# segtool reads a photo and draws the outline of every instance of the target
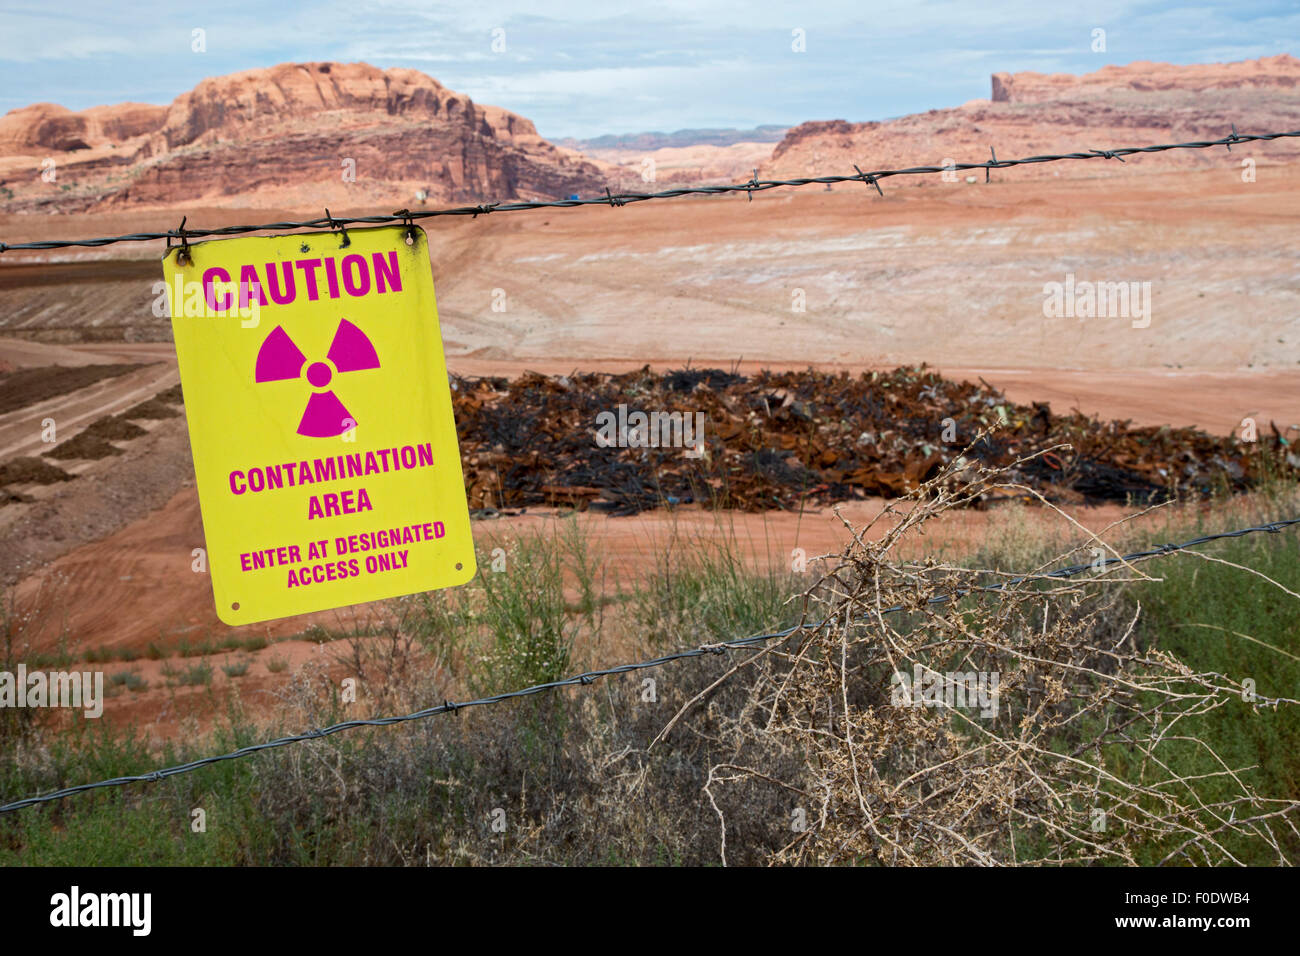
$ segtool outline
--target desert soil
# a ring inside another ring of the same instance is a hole
[[[681,367],[869,369],[925,362],[956,378],[983,378],[1013,398],[1150,424],[1195,425],[1227,435],[1248,415],[1284,426],[1300,421],[1300,296],[1293,254],[1300,203],[1292,167],[1261,169],[1259,182],[1244,185],[1235,166],[1219,170],[1017,183],[1009,170],[990,184],[887,188],[884,200],[865,187],[640,204],[620,209],[549,210],[427,222],[443,334],[452,371],[469,375]],[[22,601],[49,596],[76,648],[146,648],[150,642],[225,636],[230,630],[216,620],[207,576],[191,571],[191,551],[204,543],[183,419],[144,423],[149,435],[122,444],[123,456],[67,464],[77,481],[21,489],[36,500],[0,508],[0,571]],[[152,314],[154,271],[161,242],[73,252],[5,253],[0,272],[0,369],[87,362],[156,362],[128,375],[0,416],[0,459],[40,452],[40,421],[52,416],[67,433],[149,397],[177,381],[166,321]],[[841,548],[848,534],[832,512],[714,516],[694,510],[622,518],[583,514],[579,520],[620,581],[652,571],[673,536],[739,539],[759,563],[784,563],[795,546],[812,555]],[[1152,322],[1138,329],[1126,318],[1047,318],[1043,312],[1043,285],[1071,273],[1084,280],[1152,282]],[[164,227],[182,213],[124,212],[100,218],[0,216],[0,237],[19,240]],[[212,694],[172,696],[151,678],[151,689],[136,697],[141,719],[167,723],[214,706]],[[936,542],[959,551],[976,544],[1004,518],[997,509],[954,515],[936,529]],[[530,513],[474,524],[481,548],[552,525],[555,514]],[[320,652],[308,642],[289,642],[258,652],[246,687],[272,691],[286,675],[264,670],[268,654],[301,659]],[[315,623],[334,628],[353,611],[245,627],[244,632],[284,638]],[[222,225],[250,214],[190,209],[190,224]],[[1095,530],[1121,516],[1118,508],[1077,510],[1078,519]],[[842,510],[856,524],[877,513],[881,501],[853,502]],[[807,310],[791,310],[800,293]]]

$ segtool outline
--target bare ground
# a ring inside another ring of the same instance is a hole
[[[1013,398],[1150,424],[1196,425],[1226,435],[1248,415],[1284,426],[1300,420],[1300,300],[1293,255],[1300,202],[1291,168],[1262,168],[1259,183],[1244,185],[1227,165],[1219,171],[1017,183],[1008,171],[992,185],[889,189],[884,200],[864,188],[770,194],[754,199],[682,200],[612,209],[558,210],[428,222],[440,315],[451,371],[470,375],[693,366],[861,369],[927,362],[953,378],[984,378]],[[0,508],[0,574],[26,598],[43,589],[54,597],[62,625],[80,648],[144,648],[152,641],[230,633],[214,616],[208,576],[191,571],[192,550],[203,543],[184,422],[170,419],[143,423],[149,434],[120,444],[124,454],[96,462],[67,462],[76,481],[17,489],[35,500]],[[50,415],[71,431],[145,400],[177,381],[166,321],[152,315],[152,283],[141,263],[156,258],[161,243],[80,252],[4,255],[0,275],[0,368],[109,361],[159,364],[0,416],[0,460],[41,453],[40,422]],[[675,533],[683,540],[733,538],[759,563],[784,563],[795,546],[814,554],[838,549],[846,533],[833,513],[714,516],[691,509],[621,518],[582,514],[578,519],[619,580],[629,581],[651,572]],[[1090,280],[1152,282],[1151,327],[1136,330],[1126,318],[1050,319],[1043,315],[1043,284],[1071,274]],[[116,214],[95,220],[0,216],[0,233],[8,241],[167,226],[181,212]],[[474,525],[480,547],[553,525],[554,513],[530,513]],[[996,510],[958,514],[941,525],[957,550],[975,545],[1002,519]],[[257,653],[246,686],[272,690],[281,676],[264,669],[267,655],[318,653],[313,644],[292,641]],[[276,638],[299,634],[314,622],[334,627],[352,611],[244,628]],[[250,214],[187,209],[192,224],[227,225]],[[138,700],[151,720],[176,720],[177,711],[146,693]],[[1118,517],[1118,509],[1084,509],[1078,520],[1095,529]],[[879,501],[850,503],[843,513],[857,524],[881,508]],[[220,706],[215,692],[190,694],[199,709]],[[497,288],[506,294],[507,311],[491,310]],[[807,310],[791,309],[800,290]]]

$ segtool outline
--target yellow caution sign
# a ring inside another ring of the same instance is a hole
[[[217,614],[226,624],[237,625],[462,584],[475,575],[475,558],[425,235],[421,229],[399,226],[316,234],[228,239],[168,249],[164,268]]]

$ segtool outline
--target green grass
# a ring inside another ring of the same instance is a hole
[[[757,573],[740,558],[741,546],[732,536],[720,541],[678,543],[663,555],[650,582],[631,598],[638,619],[652,623],[647,635],[652,647],[668,649],[711,641],[723,641],[771,630],[794,622],[800,607],[789,599],[811,583],[811,572],[800,574],[782,572],[780,560],[772,564],[775,569]]]
[[[148,682],[139,674],[132,671],[123,671],[112,674],[109,678],[110,687],[122,687],[133,692],[138,692],[147,688]]]
[[[1129,597],[1144,608],[1141,636],[1199,671],[1217,672],[1237,681],[1253,680],[1258,697],[1300,699],[1300,602],[1253,574],[1186,555],[1162,559],[1158,572],[1163,581],[1135,586]],[[1186,718],[1177,726],[1178,735],[1203,742],[1172,740],[1161,746],[1161,757],[1171,770],[1187,775],[1212,773],[1224,769],[1207,747],[1262,795],[1300,796],[1300,707],[1256,707],[1243,700],[1234,700],[1211,713]],[[1207,553],[1262,572],[1292,591],[1300,592],[1300,539],[1295,532],[1231,540]],[[1206,801],[1232,798],[1241,791],[1229,776],[1204,780],[1197,790]],[[1232,847],[1250,863],[1269,865],[1275,859],[1237,843]],[[1286,838],[1287,828],[1273,824],[1294,858],[1300,854],[1300,840]],[[1122,764],[1135,779],[1141,772],[1137,759]],[[1155,863],[1164,855],[1154,846],[1148,862]]]
[[[211,665],[205,662],[200,662],[175,670],[164,670],[175,682],[183,686],[206,686],[211,684],[213,676],[213,669]]]
[[[1219,673],[1235,681],[1254,679],[1259,697],[1300,699],[1300,600],[1255,574],[1188,554],[1175,554],[1142,564],[1141,571],[1157,580],[1126,585],[1114,615],[1126,623],[1140,610],[1133,636],[1140,645],[1171,653],[1194,671]],[[1275,710],[1235,699],[1210,713],[1181,719],[1171,735],[1192,740],[1164,739],[1156,753],[1167,769],[1145,763],[1135,751],[1118,745],[1108,752],[1108,768],[1122,779],[1151,783],[1175,773],[1186,776],[1221,773],[1225,766],[1240,771],[1238,778],[1266,798],[1300,799],[1300,707],[1284,705]],[[1120,553],[1300,515],[1300,497],[1293,483],[1267,475],[1258,495],[1225,511],[1167,512],[1157,523],[1105,536]],[[1198,553],[1254,569],[1293,592],[1300,593],[1300,527],[1273,534],[1264,533],[1224,540],[1194,550]],[[1013,505],[967,565],[1017,570],[1038,566],[1056,554],[1060,544],[1046,541],[1041,529],[1029,521],[1029,509]],[[1219,776],[1198,781],[1197,794],[1203,801],[1229,800],[1242,792],[1231,777]],[[1232,839],[1225,844],[1244,863],[1275,866],[1276,855],[1258,844]],[[1138,859],[1148,866],[1160,863],[1178,844],[1139,842]],[[1300,842],[1283,822],[1273,821],[1270,827],[1293,862],[1300,857]],[[1065,563],[1092,559],[1086,550],[1068,557]]]

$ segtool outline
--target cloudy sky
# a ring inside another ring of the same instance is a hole
[[[475,0],[459,3],[419,3],[412,0],[240,0],[212,5],[142,0],[0,2],[0,112],[43,100],[75,108],[127,100],[164,104],[205,77],[289,61],[365,61],[382,67],[413,66],[480,102],[501,106],[534,119],[542,135],[553,138],[688,128],[792,124],[810,119],[880,119],[989,96],[989,74],[996,71],[1088,72],[1110,63],[1150,60],[1185,63],[1237,60],[1285,53],[1300,54],[1300,3],[1244,0],[1180,4],[1147,0],[994,0],[877,0],[725,3],[702,0],[547,2]],[[1106,52],[1092,51],[1094,29],[1105,29]],[[194,52],[194,30],[203,29],[206,51]]]

